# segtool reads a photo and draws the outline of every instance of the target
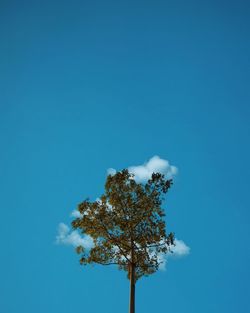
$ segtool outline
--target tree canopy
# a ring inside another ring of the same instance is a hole
[[[89,251],[81,246],[77,247],[77,251],[80,255],[80,263],[84,265],[91,263],[106,265],[116,264],[121,269],[127,271],[129,279],[131,277],[131,270],[134,270],[134,281],[145,275],[149,275],[157,271],[161,262],[160,255],[171,251],[171,245],[174,245],[174,233],[166,233],[166,226],[164,218],[165,214],[162,205],[165,195],[172,184],[172,180],[165,178],[163,174],[157,173],[153,173],[150,179],[144,184],[136,182],[134,176],[126,169],[116,173],[117,174],[107,176],[104,194],[97,200],[92,202],[87,199],[78,205],[78,209],[82,216],[72,221],[72,228],[81,230],[81,233],[89,235],[93,238],[93,246]]]

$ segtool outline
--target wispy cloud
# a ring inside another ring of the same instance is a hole
[[[66,224],[62,223],[60,223],[58,227],[58,233],[56,237],[56,243],[59,244],[67,245],[71,245],[75,247],[79,246],[83,246],[84,248],[89,249],[93,246],[93,240],[90,235],[86,235],[83,237],[79,234],[77,230],[70,231],[70,229]]]
[[[115,175],[116,174],[116,170],[113,168],[108,168],[107,173],[107,175]]]
[[[162,254],[164,253],[159,254],[158,256],[158,260],[160,263],[159,269],[163,271],[166,270],[166,265],[169,259],[172,258],[178,258],[183,257],[189,254],[190,252],[190,247],[186,245],[184,241],[176,239],[174,240],[175,245],[171,246],[171,249],[172,253]]]
[[[172,253],[173,251],[172,256],[177,257],[181,257],[189,254],[190,252],[190,247],[186,245],[184,241],[176,239],[175,238],[175,242],[174,240],[175,245],[171,247],[171,249]]]
[[[160,253],[157,258],[159,263],[160,263],[159,266],[159,270],[164,271],[166,270],[167,258],[166,254],[162,253]]]
[[[134,174],[136,176],[134,177],[137,182],[144,182],[151,178],[152,174],[157,172],[161,173],[165,175],[167,179],[173,178],[173,176],[177,174],[178,170],[176,166],[170,165],[169,161],[164,159],[161,159],[158,155],[154,156],[142,165],[128,167],[129,172]],[[116,173],[116,169],[110,168],[106,171],[108,175],[113,175]]]
[[[72,211],[70,216],[76,218],[82,218],[83,216],[78,210],[74,210]]]

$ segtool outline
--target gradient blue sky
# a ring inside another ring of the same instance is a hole
[[[248,1],[50,1],[2,1],[0,3],[0,30],[1,38],[0,61],[0,190],[1,208],[0,231],[1,244],[0,273],[0,313],[11,313],[128,312],[129,284],[124,273],[110,267],[81,267],[72,247],[54,245],[58,222],[70,222],[70,213],[80,201],[89,196],[95,198],[102,192],[107,168],[112,167],[119,169],[144,162],[154,155],[159,155],[180,169],[168,197],[167,208],[168,230],[173,231],[191,247],[190,256],[169,262],[166,271],[138,281],[136,302],[137,312],[206,313],[244,313],[250,311],[249,276],[250,253],[249,242],[249,133],[249,104],[250,6]]]

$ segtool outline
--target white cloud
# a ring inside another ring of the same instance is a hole
[[[162,159],[158,156],[157,155],[152,157],[149,161],[144,163],[143,165],[133,166],[128,167],[129,172],[134,174],[135,176],[135,180],[138,182],[144,182],[151,178],[152,174],[158,172],[165,175],[167,179],[169,179],[173,177],[173,176],[177,174],[178,170],[176,166],[170,165],[169,161]],[[108,175],[113,175],[116,173],[116,169],[110,168],[106,171]]]
[[[111,175],[112,176],[116,174],[116,170],[113,168],[108,168],[107,173],[107,175]]]
[[[135,176],[135,180],[139,182],[143,182],[146,181],[151,178],[152,174],[158,172],[165,175],[167,179],[168,179],[172,178],[176,173],[177,175],[177,167],[170,165],[169,161],[162,159],[158,156],[154,156],[147,162],[146,162],[142,165],[136,166],[132,166],[128,168],[129,172],[133,173]]]
[[[77,218],[81,218],[84,216],[77,210],[73,210],[71,213],[71,217]]]
[[[171,249],[172,253],[166,253],[168,254],[160,253],[158,256],[158,260],[161,264],[159,265],[159,269],[163,271],[167,270],[166,269],[166,266],[169,259],[169,258],[174,257],[183,257],[189,254],[190,252],[190,247],[189,247],[181,240],[175,239],[174,243],[176,244],[172,246],[171,245]]]
[[[176,239],[175,238],[174,244],[175,242],[175,245],[171,247],[171,251],[173,252],[172,255],[176,257],[181,257],[189,254],[190,252],[190,247],[187,246],[184,242],[184,241]]]
[[[174,242],[175,245],[172,245],[171,248],[172,254],[171,252],[165,253],[158,253],[157,255],[157,259],[160,264],[159,265],[159,269],[163,271],[167,270],[166,269],[166,266],[169,259],[170,258],[178,257],[182,257],[189,254],[190,250],[190,248],[181,240],[175,239]],[[151,250],[149,249],[147,249],[149,254],[151,257],[155,256],[156,252],[156,250],[151,248]],[[164,243],[164,241],[160,241],[160,245],[162,243]]]
[[[58,244],[71,245],[75,247],[79,246],[83,246],[84,248],[89,249],[93,246],[93,240],[90,235],[86,235],[83,237],[79,234],[77,230],[70,231],[70,229],[66,224],[62,223],[60,223],[58,227],[58,233],[56,237],[56,243]]]
[[[160,253],[157,258],[159,263],[160,263],[159,266],[159,270],[164,271],[166,270],[167,256],[166,254]]]

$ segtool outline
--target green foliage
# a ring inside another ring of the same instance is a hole
[[[128,272],[128,277],[130,277],[130,269],[132,264],[135,271],[135,278],[136,280],[145,275],[152,274],[158,270],[160,263],[158,256],[162,253],[166,253],[170,251],[170,247],[174,244],[174,237],[173,233],[167,234],[164,219],[165,214],[161,206],[165,195],[172,184],[172,180],[167,180],[161,173],[153,173],[151,179],[145,184],[138,183],[134,180],[134,176],[125,169],[112,176],[108,175],[105,185],[105,193],[100,197],[100,201],[91,202],[86,200],[79,204],[78,209],[82,216],[81,218],[76,218],[72,223],[73,229],[79,229],[82,233],[90,235],[94,241],[94,245],[89,251],[85,251],[84,247],[77,247],[77,251],[81,256],[80,263],[84,265],[91,263],[96,263],[106,265],[117,264],[119,268]]]

